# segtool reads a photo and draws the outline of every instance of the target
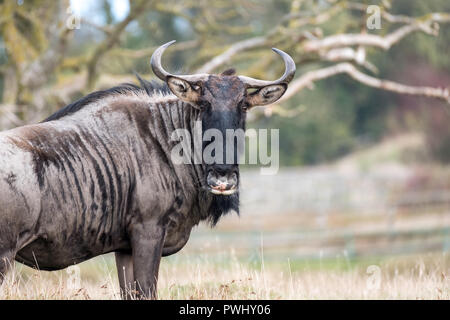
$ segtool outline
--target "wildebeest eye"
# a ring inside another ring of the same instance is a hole
[[[201,101],[198,105],[202,111],[203,110],[210,111],[211,109],[211,104],[207,101]]]
[[[240,107],[242,110],[242,111],[246,112],[249,108],[250,107],[248,103],[245,101],[241,101],[240,103]]]

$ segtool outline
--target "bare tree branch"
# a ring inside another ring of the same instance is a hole
[[[345,73],[352,77],[353,79],[358,81],[368,86],[402,94],[406,94],[413,95],[429,97],[440,99],[450,103],[450,97],[448,88],[439,88],[420,86],[411,86],[402,84],[388,80],[379,79],[365,74],[361,72],[351,64],[346,63],[343,67]]]
[[[247,39],[236,43],[226,50],[226,51],[212,59],[197,70],[198,73],[209,73],[216,69],[220,66],[230,61],[236,54],[263,46],[267,44],[269,38],[278,32],[282,24],[293,19],[300,18],[300,17],[304,19],[296,20],[295,24],[296,28],[309,24],[320,24],[325,22],[341,11],[344,7],[340,2],[327,10],[316,15],[310,12],[305,12],[291,13],[284,16],[278,25],[273,28],[266,36]],[[312,33],[305,31],[301,33],[303,39],[304,38],[308,39],[316,37],[308,37],[307,35]]]
[[[381,7],[381,14],[382,18],[391,23],[400,23],[409,24],[420,23],[431,19],[435,22],[448,22],[448,13],[433,13],[420,17],[412,17],[404,15],[394,15],[390,13],[383,7]],[[368,6],[366,4],[350,2],[346,2],[345,6],[349,9],[357,10],[361,11],[366,12]]]
[[[341,34],[329,36],[323,39],[307,41],[303,46],[306,52],[317,51],[323,49],[327,49],[339,47],[356,45],[373,46],[387,50],[395,43],[399,41],[408,34],[421,28],[417,25],[408,25],[400,28],[385,37],[369,34]]]
[[[195,72],[200,73],[210,73],[217,68],[222,65],[230,61],[233,56],[241,52],[263,46],[267,43],[267,37],[255,37],[238,42],[233,45],[223,53],[217,56],[205,64]]]
[[[438,88],[417,86],[410,86],[387,80],[379,79],[365,74],[358,70],[356,67],[349,63],[341,63],[336,65],[316,70],[310,71],[304,74],[291,83],[286,93],[279,101],[280,102],[287,100],[304,88],[312,85],[316,81],[324,79],[339,74],[347,74],[355,80],[368,86],[377,88],[398,93],[430,97],[440,99],[450,103],[450,96],[448,88]]]
[[[110,27],[108,26],[102,26],[95,23],[89,20],[82,18],[80,18],[80,20],[81,24],[85,24],[106,34],[106,35],[110,35],[112,31]]]
[[[49,47],[47,51],[43,53],[40,57],[28,65],[26,69],[23,72],[21,79],[21,85],[30,89],[36,89],[48,82],[49,77],[53,74],[54,70],[60,65],[64,56],[65,56],[69,37],[72,33],[72,30],[64,27],[60,32],[60,36],[53,48]]]
[[[290,13],[284,16],[281,20],[281,24],[288,22],[294,22],[294,26],[297,28],[308,25],[319,25],[324,23],[330,20],[330,19],[338,14],[347,7],[347,1],[338,1],[337,3],[330,7],[317,13],[310,11],[304,12],[306,11]]]
[[[159,46],[152,47],[135,50],[131,49],[121,48],[112,49],[108,54],[110,55],[114,55],[129,58],[136,59],[145,57],[149,57],[158,47]],[[176,51],[182,51],[194,48],[199,44],[199,40],[192,40],[190,41],[178,42],[173,45],[170,50],[173,52]]]
[[[97,47],[92,56],[87,66],[88,74],[88,79],[87,83],[88,89],[93,89],[97,76],[97,65],[100,59],[119,41],[119,37],[128,25],[131,22],[144,12],[144,10],[148,5],[152,3],[151,1],[144,1],[142,0],[136,4],[131,7],[129,12],[126,18],[125,18],[119,23],[115,25],[108,37]]]
[[[303,47],[307,52],[316,51],[323,49],[327,49],[346,46],[358,45],[378,47],[387,50],[393,45],[412,32],[420,30],[428,34],[436,35],[437,31],[435,27],[433,29],[433,23],[442,22],[450,22],[450,14],[434,13],[427,16],[428,17],[425,21],[417,20],[412,24],[406,25],[401,27],[384,37],[370,34],[341,34],[329,36],[319,40],[310,40],[304,43]]]
[[[374,73],[378,73],[378,70],[375,65],[366,60],[366,51],[364,46],[360,46],[355,50],[349,47],[339,48],[332,49],[321,54],[322,59],[328,61],[337,62],[350,61],[362,66]]]
[[[3,128],[12,128],[12,127],[24,125],[24,123],[15,113],[17,106],[14,104],[0,104],[0,127]]]

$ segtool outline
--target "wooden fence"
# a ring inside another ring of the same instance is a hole
[[[187,250],[195,254],[202,252],[213,253],[231,249],[240,255],[249,257],[264,249],[266,258],[284,256],[291,259],[332,258],[342,256],[349,258],[434,252],[446,252],[450,250],[450,189],[435,187],[429,178],[426,187],[417,182],[417,170],[413,168],[390,168],[367,172],[356,171],[342,172],[331,167],[282,170],[275,176],[261,176],[258,171],[243,172],[242,177],[242,208],[241,217],[231,216],[224,219],[218,228],[211,230],[203,226],[194,231]],[[438,175],[442,179],[443,173]]]

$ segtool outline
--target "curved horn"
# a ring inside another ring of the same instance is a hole
[[[150,63],[153,71],[156,76],[161,80],[166,81],[168,77],[175,77],[183,79],[187,81],[194,82],[203,80],[207,80],[208,74],[184,75],[174,75],[166,71],[162,66],[161,62],[161,58],[165,50],[171,45],[177,41],[173,40],[157,48],[153,54]]]
[[[283,58],[285,65],[285,71],[282,77],[277,80],[273,81],[260,80],[244,76],[239,76],[240,80],[246,84],[248,88],[258,88],[270,85],[281,84],[281,83],[288,84],[292,80],[294,76],[296,71],[296,67],[294,62],[292,58],[286,53],[281,50],[274,48],[271,49],[278,54]]]

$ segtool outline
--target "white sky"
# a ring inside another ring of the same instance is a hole
[[[71,7],[74,13],[92,21],[98,23],[104,23],[99,16],[92,15],[91,9],[96,7],[97,3],[91,0],[70,0]],[[126,17],[129,11],[129,0],[108,0],[111,4],[113,14],[115,19],[119,21]]]

